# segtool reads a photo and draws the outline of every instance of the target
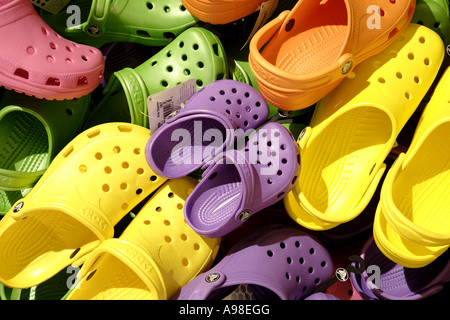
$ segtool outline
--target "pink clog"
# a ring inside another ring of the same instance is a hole
[[[52,100],[60,100],[77,98],[89,94],[98,86],[103,76],[104,66],[104,59],[102,54],[98,49],[84,45],[80,45],[63,38],[51,29],[38,14],[29,0],[14,0],[0,7],[0,85],[6,88],[37,97]]]

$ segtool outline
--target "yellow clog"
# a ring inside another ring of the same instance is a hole
[[[99,247],[95,249],[81,269],[78,276],[81,280],[68,296],[67,300],[75,300],[98,299],[102,300],[119,299],[131,300],[136,299],[164,300],[170,298],[193,278],[210,267],[218,252],[220,242],[220,238],[204,238],[192,230],[187,224],[184,219],[183,209],[186,199],[197,183],[193,178],[186,177],[167,181],[144,206],[120,236],[103,242]]]
[[[380,54],[363,62],[333,91],[317,104],[310,124],[299,137],[298,142],[300,147],[302,166],[301,173],[294,188],[285,199],[285,207],[291,217],[302,226],[314,230],[326,230],[351,220],[358,216],[370,201],[385,170],[385,159],[394,145],[399,133],[418,106],[435,79],[444,57],[444,48],[441,38],[434,32],[426,27],[411,23],[404,33],[399,36],[393,44]]]
[[[11,288],[30,288],[50,278],[69,265],[76,263],[106,239],[113,237],[115,225],[132,209],[164,183],[165,179],[156,175],[147,165],[144,152],[145,146],[150,136],[150,131],[140,126],[124,123],[109,123],[90,128],[76,136],[54,159],[42,177],[28,194],[14,205],[0,221],[0,282]]]
[[[447,69],[441,78],[428,104],[423,111],[412,140],[411,144],[406,153],[401,153],[389,171],[383,184],[380,196],[380,200],[375,217],[373,230],[376,243],[379,248],[390,260],[409,268],[417,268],[426,266],[435,260],[449,248],[450,244],[450,97],[448,89],[450,85],[450,69]]]

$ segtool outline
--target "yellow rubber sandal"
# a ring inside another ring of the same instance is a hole
[[[401,153],[389,171],[383,185],[373,227],[374,238],[378,247],[390,260],[409,268],[418,268],[426,266],[435,260],[449,248],[450,244],[450,112],[449,104],[450,96],[448,90],[450,83],[450,69],[447,69],[441,78],[434,92],[430,101],[424,110],[419,121],[410,146],[406,153]]]
[[[106,239],[113,237],[115,225],[132,209],[167,180],[156,175],[148,167],[143,150],[150,136],[149,129],[126,123],[109,123],[91,128],[76,136],[54,159],[42,177],[28,194],[16,203],[0,222],[0,282],[11,288],[28,288],[43,282],[56,274],[64,268],[79,261]]]
[[[187,177],[167,181],[142,208],[124,231],[119,238],[108,239],[95,249],[82,267],[78,275],[81,280],[78,285],[78,289],[74,289],[66,299],[71,300],[80,300],[93,299],[108,300],[112,299],[139,300],[164,300],[171,297],[198,274],[206,271],[212,264],[218,252],[221,238],[205,238],[194,232],[185,222],[183,211],[184,204],[189,194],[193,190],[197,183],[195,179]]]
[[[310,124],[299,137],[298,142],[301,150],[302,170],[294,188],[285,200],[286,209],[292,218],[301,225],[312,230],[326,230],[351,220],[360,214],[370,201],[385,170],[385,159],[394,145],[399,133],[418,106],[435,79],[444,57],[444,47],[441,38],[433,31],[423,26],[411,24],[404,33],[399,36],[393,44],[380,54],[361,63],[337,88],[318,103],[314,111]]]

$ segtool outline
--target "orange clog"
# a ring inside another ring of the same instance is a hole
[[[259,10],[260,4],[268,0],[181,0],[182,3],[191,14],[202,21],[217,25],[227,24],[247,16]]]
[[[292,9],[283,11],[280,15],[263,26],[251,39],[249,60],[250,66],[257,79],[259,89],[266,100],[278,108],[286,110],[299,110],[313,105],[331,91],[362,61],[383,51],[403,32],[410,23],[415,10],[416,0],[300,0]]]

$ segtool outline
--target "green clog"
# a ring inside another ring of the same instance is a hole
[[[56,15],[41,9],[41,16],[48,25],[62,36],[78,43],[87,44],[99,48],[103,45],[110,42],[133,42],[153,46],[163,46],[186,29],[194,25],[197,21],[186,8],[182,5],[181,0],[122,0],[118,1],[108,0],[71,0],[69,4]]]
[[[6,89],[0,102],[0,152],[0,216],[4,215],[18,199],[22,198],[39,179],[45,171],[53,158],[81,129],[88,115],[90,104],[90,95],[78,99],[63,101],[53,101],[31,97]]]
[[[449,4],[448,0],[417,0],[416,7],[412,20],[413,23],[421,24],[431,29],[437,33],[441,37],[444,42],[446,46],[450,43],[450,21]]]
[[[164,91],[192,78],[196,80],[196,90],[200,89],[207,84],[216,80],[227,78],[228,74],[228,68],[226,55],[220,39],[210,31],[199,27],[194,27],[185,31],[169,44],[151,58],[134,69],[128,67],[114,73],[110,79],[104,91],[104,97],[95,108],[86,123],[86,128],[103,123],[117,121],[137,124],[149,129],[149,121],[147,105],[147,99],[149,95]]]

